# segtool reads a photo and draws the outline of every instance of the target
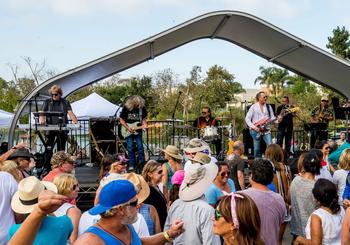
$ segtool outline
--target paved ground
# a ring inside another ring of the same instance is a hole
[[[289,224],[286,228],[284,235],[283,243],[281,244],[286,245],[291,245],[292,240],[292,236],[290,234],[290,229]]]

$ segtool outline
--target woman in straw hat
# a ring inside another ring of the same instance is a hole
[[[68,198],[68,202],[64,203],[59,209],[54,212],[55,216],[58,217],[66,215],[70,218],[73,224],[73,231],[69,239],[70,244],[74,243],[78,236],[78,226],[81,215],[81,212],[79,208],[69,202],[76,199],[78,197],[79,187],[78,182],[75,176],[71,174],[59,174],[54,178],[53,182],[56,186],[59,194],[66,196]]]
[[[172,185],[171,183],[171,179],[175,172],[183,169],[182,163],[181,163],[183,158],[179,150],[176,146],[172,145],[168,145],[163,151],[165,155],[165,159],[169,162],[164,163],[162,166],[163,175],[162,180],[162,184],[163,182],[165,196],[168,198],[168,192],[170,189]]]
[[[14,212],[21,214],[30,214],[33,210],[37,208],[38,200],[40,193],[46,190],[52,191],[57,194],[57,187],[53,183],[45,181],[41,181],[33,176],[29,177],[25,178],[18,184],[18,190],[12,198],[11,202],[11,206]],[[73,229],[72,223],[69,217],[65,216],[59,217],[48,215],[43,218],[40,227],[35,237],[33,244],[42,244],[59,245],[66,244]],[[21,224],[16,224],[11,227],[9,231],[9,240],[14,235],[19,228],[20,228]]]
[[[258,209],[253,200],[247,195],[240,193],[225,193],[226,195],[222,197],[216,208],[214,217],[213,230],[214,234],[220,235],[224,240],[224,245],[263,245],[264,243],[260,236],[260,229],[261,223]]]

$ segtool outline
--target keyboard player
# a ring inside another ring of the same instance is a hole
[[[64,127],[68,123],[68,119],[67,114],[75,125],[78,123],[77,118],[73,112],[69,101],[63,98],[62,97],[63,93],[61,88],[57,85],[53,85],[49,91],[51,98],[47,99],[44,103],[42,110],[44,111],[44,115],[39,115],[39,123],[41,124],[54,125],[58,127]],[[46,146],[53,149],[57,142],[57,151],[65,151],[65,147],[67,139],[68,134],[68,130],[51,130],[45,132],[46,138]]]

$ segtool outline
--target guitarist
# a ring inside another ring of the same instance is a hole
[[[273,110],[270,105],[265,104],[267,100],[267,96],[264,91],[257,92],[256,98],[257,102],[250,107],[245,117],[245,121],[250,130],[250,133],[253,139],[254,145],[254,157],[256,158],[261,157],[261,152],[260,148],[261,136],[266,143],[266,147],[272,143],[271,131],[267,128],[263,127],[277,119],[274,115]]]
[[[293,113],[290,113],[283,115],[286,112],[284,111],[291,108],[291,107],[289,103],[289,97],[287,96],[283,96],[281,101],[281,105],[277,107],[277,113],[278,124],[277,141],[276,143],[282,147],[283,147],[283,139],[285,139],[285,149],[289,156],[291,153],[291,143],[293,132]]]
[[[143,128],[147,128],[147,120],[146,122],[147,112],[145,106],[145,100],[141,97],[137,95],[133,95],[128,98],[125,103],[120,115],[120,121],[121,125],[127,129],[131,134],[125,138],[126,141],[129,160],[129,171],[134,171],[136,167],[136,159],[133,146],[133,142],[136,141],[138,156],[139,163],[142,169],[145,162],[145,158],[143,145],[142,140],[142,129],[134,131],[130,124],[138,122]]]

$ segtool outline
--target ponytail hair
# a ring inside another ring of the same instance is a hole
[[[338,198],[337,189],[336,185],[332,182],[326,179],[321,178],[317,180],[312,191],[314,197],[320,204],[322,206],[330,208],[333,214],[337,214],[340,210],[340,206],[338,202]]]

